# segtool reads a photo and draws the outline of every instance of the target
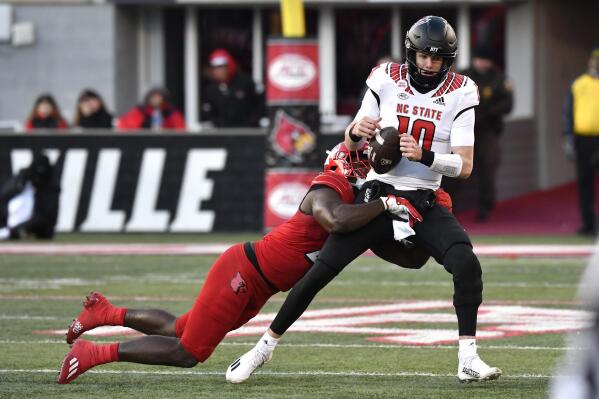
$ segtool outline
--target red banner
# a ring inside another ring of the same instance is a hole
[[[318,46],[315,40],[270,39],[267,45],[267,105],[311,104],[319,102],[319,71]]]
[[[318,171],[302,170],[285,169],[283,170],[267,170],[265,177],[264,216],[264,229],[271,229],[284,222],[294,215],[308,190],[311,182],[318,173]]]

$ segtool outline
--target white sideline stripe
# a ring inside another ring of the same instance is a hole
[[[25,243],[0,244],[0,254],[47,255],[219,255],[234,244],[226,243],[200,244],[171,244],[149,243],[135,243],[121,244],[117,243],[107,244],[67,244],[53,243],[47,244]],[[593,255],[594,245],[548,245],[474,245],[474,252],[480,256],[509,257],[579,257]],[[372,252],[368,251],[366,254],[372,256]]]
[[[61,319],[59,317],[51,316],[41,316],[19,315],[7,315],[4,314],[0,315],[0,320],[57,320]]]
[[[458,345],[425,345],[427,346],[395,344],[397,345],[375,344],[370,345],[366,344],[335,344],[321,343],[299,344],[289,344],[281,343],[278,347],[289,348],[309,348],[314,347],[321,348],[362,349],[360,348],[371,349],[458,349]],[[515,350],[560,351],[577,351],[586,350],[589,348],[577,347],[553,347],[539,346],[493,345],[487,346],[478,344],[478,349],[489,350]],[[0,340],[0,345],[4,344],[8,345],[13,344],[53,344],[66,345],[65,341],[51,340]],[[242,346],[251,347],[255,345],[255,342],[223,342],[218,346]],[[109,342],[114,342],[114,340],[99,340],[94,342],[102,343]]]
[[[343,372],[312,371],[294,372],[282,372],[258,371],[253,375],[274,376],[325,376],[358,377],[437,377],[445,378],[448,377],[457,378],[455,374],[449,374],[418,372],[400,372],[392,373],[370,372],[357,372],[353,371]],[[214,371],[153,371],[131,370],[120,371],[118,370],[91,370],[86,373],[99,374],[108,374],[113,375],[117,374],[138,375],[170,375],[215,376],[224,376],[226,372]],[[53,369],[0,369],[0,374],[18,374],[22,373],[33,374],[55,374],[58,372]],[[554,378],[554,375],[536,374],[521,374],[517,375],[504,375],[500,378],[517,379],[545,379]]]

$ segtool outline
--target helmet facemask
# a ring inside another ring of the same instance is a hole
[[[406,60],[408,67],[408,74],[413,81],[424,89],[431,90],[438,86],[445,78],[453,65],[455,57],[441,55],[443,62],[440,71],[433,75],[429,76],[422,74],[422,68],[419,68],[417,64],[416,57],[417,50],[411,48],[406,44],[407,49],[406,50],[407,55]],[[436,56],[437,54],[432,53],[420,50],[418,50],[431,56]]]
[[[330,171],[341,174],[353,185],[361,185],[366,177],[371,167],[368,158],[368,144],[364,143],[358,150],[348,150],[344,143],[340,143],[331,150],[327,152],[328,154],[324,167],[325,172]]]

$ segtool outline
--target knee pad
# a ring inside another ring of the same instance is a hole
[[[453,275],[454,289],[454,306],[480,305],[482,301],[482,292],[483,288],[482,277],[482,270],[479,262],[470,245],[464,244],[455,244],[446,252],[443,263],[445,268]]]

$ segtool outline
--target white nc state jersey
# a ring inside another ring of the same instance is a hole
[[[474,146],[474,108],[479,102],[478,88],[474,82],[466,76],[451,72],[445,78],[436,88],[424,94],[411,87],[408,77],[406,64],[386,63],[373,68],[366,82],[369,87],[355,120],[365,116],[382,119],[380,123],[381,128],[391,126],[396,127],[400,133],[411,134],[422,148],[438,153],[451,153],[451,146]],[[442,175],[432,170],[428,166],[416,161],[411,161],[404,157],[395,168],[385,174],[378,174],[371,169],[366,180],[378,180],[392,185],[399,190],[431,189],[436,190],[440,186]]]

